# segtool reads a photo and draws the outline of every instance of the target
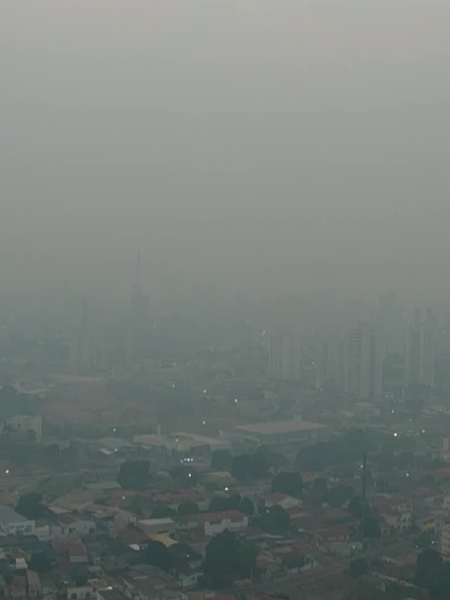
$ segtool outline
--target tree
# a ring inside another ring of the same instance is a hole
[[[325,498],[327,494],[328,490],[328,483],[326,478],[324,477],[316,477],[318,478],[314,479],[312,487],[312,491],[313,495],[317,498]]]
[[[369,570],[369,565],[367,559],[359,558],[361,559],[356,559],[351,562],[349,566],[349,574],[354,578],[358,578],[367,574]]]
[[[349,512],[353,517],[358,518],[362,518],[363,514],[368,511],[368,505],[367,500],[363,500],[362,496],[354,496],[351,500],[348,507]]]
[[[197,561],[201,560],[202,556],[201,554],[192,548],[189,544],[185,543],[178,543],[170,546],[169,551],[174,567],[174,568],[178,569],[184,567],[192,561]]]
[[[191,487],[195,486],[198,482],[198,474],[193,467],[190,467],[186,465],[178,465],[170,469],[170,475],[176,484],[181,487]]]
[[[120,466],[117,480],[123,489],[138,490],[145,490],[150,480],[150,462],[143,460],[131,460],[123,463]]]
[[[36,572],[41,574],[46,573],[52,570],[53,566],[52,561],[50,557],[47,553],[43,552],[38,552],[33,554],[29,562],[28,563],[29,569]]]
[[[68,447],[62,449],[61,452],[61,456],[64,460],[71,461],[75,460],[79,457],[79,453],[77,449],[76,448],[72,446],[68,446]]]
[[[327,501],[331,506],[336,508],[341,507],[347,502],[351,500],[353,496],[354,492],[353,488],[349,486],[339,485],[330,489],[327,495]]]
[[[31,520],[36,520],[43,517],[46,512],[46,508],[42,503],[42,495],[37,493],[32,492],[23,495],[20,497],[16,507],[16,511],[20,514]]]
[[[264,514],[259,519],[258,523],[261,528],[270,533],[276,533],[281,531],[285,531],[289,526],[290,517],[286,510],[280,506],[275,505],[265,510]]]
[[[443,563],[443,561],[438,551],[433,549],[426,549],[418,555],[415,572],[415,582],[419,587],[431,589],[434,583],[439,578]]]
[[[212,538],[207,544],[205,553],[204,572],[205,577],[210,584],[216,588],[230,588],[237,579],[248,578],[255,572],[257,551],[254,546],[244,541],[234,533],[225,530],[224,532]]]
[[[240,502],[239,506],[239,510],[249,516],[253,515],[255,511],[255,508],[253,503],[249,498],[243,497]]]
[[[251,454],[244,454],[236,456],[232,459],[231,472],[235,478],[242,481],[247,480],[263,479],[268,477],[269,473],[269,462],[267,456],[263,453],[257,453]]]
[[[415,540],[415,544],[419,549],[423,550],[430,547],[434,537],[431,533],[427,532],[423,531],[425,532],[420,533]]]
[[[377,517],[373,514],[365,515],[364,522],[364,533],[365,537],[370,538],[381,538],[381,528],[380,523]]]
[[[435,600],[448,600],[450,587],[450,565],[448,562],[444,562],[436,578],[429,589],[431,597]]]
[[[302,479],[298,473],[282,471],[273,479],[272,485],[272,489],[274,492],[278,492],[292,496],[297,497],[297,498],[301,496],[303,485]]]
[[[231,454],[228,450],[216,450],[212,453],[211,460],[211,467],[218,470],[230,470],[233,458]]]
[[[151,517],[157,519],[162,518],[166,518],[174,516],[175,512],[173,509],[168,506],[164,504],[157,504],[153,509],[151,515]]]
[[[198,514],[200,512],[199,507],[194,501],[184,501],[179,504],[178,509],[178,514],[183,516],[190,515]]]
[[[173,567],[174,562],[170,553],[167,547],[162,543],[158,541],[152,541],[148,546],[145,552],[145,559],[148,564],[158,567],[166,571],[170,571]]]
[[[127,506],[127,510],[132,513],[136,515],[142,515],[142,499],[140,496],[136,496],[132,498],[128,502]]]
[[[87,567],[80,565],[74,567],[72,574],[72,578],[77,586],[81,587],[82,586],[86,586],[91,574]]]
[[[232,510],[239,510],[240,505],[241,501],[241,496],[238,494],[233,494],[228,496],[221,495],[213,497],[210,503],[208,508],[209,512],[218,512]]]

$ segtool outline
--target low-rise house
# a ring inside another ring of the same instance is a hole
[[[30,520],[16,512],[13,508],[4,505],[0,505],[0,535],[9,536],[14,536],[33,535],[35,528],[35,521]]]
[[[70,514],[59,515],[58,522],[61,527],[61,533],[63,537],[79,538],[90,534],[94,534],[96,529],[95,524],[93,520]]]
[[[321,531],[319,535],[322,540],[326,543],[337,542],[348,542],[351,538],[353,533],[351,529],[344,525],[334,525],[328,527]]]
[[[137,522],[137,516],[133,513],[124,510],[120,510],[116,512],[112,518],[112,522],[115,530],[122,529],[125,527],[131,526],[135,526]]]
[[[175,522],[170,518],[159,518],[155,519],[149,519],[139,520],[136,526],[148,535],[159,533],[174,533],[176,528]]]
[[[279,506],[288,511],[292,509],[297,508],[303,506],[303,502],[295,497],[277,492],[274,492],[267,497],[265,501],[266,507]]]
[[[96,597],[93,588],[89,585],[85,586],[75,586],[67,588],[67,600],[91,600]]]
[[[43,521],[36,523],[35,534],[37,538],[41,541],[51,541],[63,537],[63,530],[60,524],[51,522]]]
[[[144,550],[152,541],[150,537],[145,533],[141,530],[136,527],[131,526],[118,530],[116,533],[116,537],[124,543],[133,548],[139,550]]]
[[[9,557],[9,566],[11,570],[18,571],[22,571],[28,568],[27,562],[25,556],[22,552],[12,552]]]
[[[185,566],[178,570],[178,579],[183,589],[184,588],[188,588],[195,587],[198,583],[200,579],[203,575],[202,569],[189,566]]]
[[[85,546],[81,541],[71,540],[54,540],[52,543],[56,558],[63,561],[68,562],[73,565],[80,564],[85,564],[89,562],[87,552]]]
[[[407,531],[412,525],[412,513],[410,512],[398,513],[400,512],[389,510],[384,510],[386,511],[380,512],[380,516],[391,530],[396,532],[403,531]]]
[[[202,513],[195,515],[191,515],[179,520],[182,529],[192,530],[193,529],[200,529],[203,534],[209,537],[219,534],[226,530],[235,531],[242,531],[248,527],[249,520],[249,516],[239,511],[223,511],[214,513]]]
[[[148,565],[138,565],[123,581],[123,592],[129,600],[188,600],[188,597],[177,580],[162,570]]]
[[[127,596],[125,596],[123,592],[117,587],[108,586],[104,589],[98,589],[96,592],[96,600],[127,600]]]
[[[279,557],[275,557],[270,551],[265,551],[258,555],[256,563],[257,568],[260,572],[263,579],[271,579],[277,576],[281,572],[283,567],[282,562]]]
[[[42,588],[41,581],[39,576],[36,572],[31,570],[27,570],[27,575],[28,597],[31,598],[40,598],[42,594]]]
[[[13,575],[10,581],[6,581],[4,576],[0,576],[0,593],[4,598],[13,599],[22,599],[27,597],[28,585],[27,577],[22,575]]]

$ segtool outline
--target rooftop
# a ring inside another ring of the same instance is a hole
[[[18,513],[12,508],[8,506],[4,505],[0,505],[0,522],[8,524],[11,523],[21,523],[30,522],[27,518],[22,515]]]
[[[289,421],[263,422],[254,424],[237,426],[236,430],[242,431],[247,433],[262,434],[280,434],[297,432],[302,431],[308,431],[322,429],[326,429],[325,425],[310,422],[298,419],[296,419]]]
[[[174,521],[170,518],[156,518],[152,519],[148,519],[140,520],[139,523],[140,525],[149,526],[169,525],[173,525]]]
[[[183,518],[190,522],[194,521],[200,523],[210,523],[214,521],[220,521],[228,519],[238,521],[242,521],[243,518],[247,516],[243,512],[230,510],[228,511],[214,512],[206,513],[202,513],[188,516]]]

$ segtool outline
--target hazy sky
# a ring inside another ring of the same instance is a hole
[[[96,288],[124,293],[132,277],[134,256],[140,246],[148,277],[158,286],[164,273],[243,277],[252,285],[269,290],[338,284],[356,294],[393,287],[423,296],[450,293],[450,156],[449,1],[443,0],[55,0],[3,0],[0,9],[0,184],[0,299],[10,299],[23,292],[44,294],[66,280],[81,289]]]

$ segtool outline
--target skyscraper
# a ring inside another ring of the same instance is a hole
[[[102,367],[104,358],[104,349],[103,338],[99,329],[95,301],[91,298],[85,298],[83,302],[81,326],[76,330],[74,339],[71,348],[71,369],[78,374],[85,374],[90,373]]]
[[[339,390],[343,390],[345,386],[345,345],[342,336],[337,335],[329,335],[323,342],[320,347],[319,356],[319,368],[321,381],[325,387],[330,387]]]
[[[300,336],[294,332],[287,332],[281,330],[271,336],[269,352],[269,377],[275,379],[289,381],[300,380],[301,350]]]
[[[360,400],[379,399],[382,394],[382,370],[383,356],[380,341],[375,332],[369,324],[364,322],[360,322],[354,327],[350,329],[347,341],[346,364],[346,392],[350,395]]]
[[[136,262],[135,275],[131,298],[130,314],[129,343],[130,354],[134,358],[141,358],[145,355],[148,330],[148,320],[147,322],[149,304],[148,299],[143,290],[141,270],[141,260],[140,253],[138,253]]]
[[[434,383],[434,363],[435,347],[436,325],[436,318],[431,308],[427,308],[424,321],[421,318],[421,308],[416,308],[414,312],[413,321],[408,329],[406,341],[405,364],[405,386],[416,385],[414,384],[430,385]]]
[[[402,316],[401,308],[396,304],[396,298],[394,293],[390,293],[380,297],[375,310],[374,319],[374,325],[380,337],[386,353],[397,353],[401,354],[403,351],[404,342],[401,322]]]

